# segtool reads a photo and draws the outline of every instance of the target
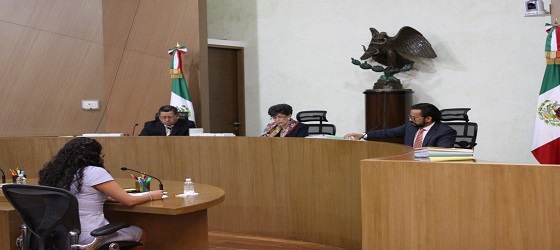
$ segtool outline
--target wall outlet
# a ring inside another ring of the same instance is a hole
[[[99,108],[99,100],[82,100],[82,109],[87,110],[98,110]]]

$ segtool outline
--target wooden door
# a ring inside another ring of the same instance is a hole
[[[233,133],[239,136],[245,136],[245,110],[244,105],[243,52],[243,48],[237,48],[209,45],[208,55],[209,89],[209,115],[210,119],[209,130],[204,132],[217,133]]]

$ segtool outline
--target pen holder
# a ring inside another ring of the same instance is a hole
[[[143,182],[135,181],[135,188],[137,192],[146,192],[150,191],[150,182],[147,182],[149,183]]]
[[[16,183],[18,176],[13,176],[12,174],[12,183]],[[27,178],[25,174],[24,173],[24,177]]]

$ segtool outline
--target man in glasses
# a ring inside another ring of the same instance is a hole
[[[180,118],[180,116],[176,107],[169,105],[165,105],[160,108],[158,112],[157,119],[150,121],[146,122],[143,129],[139,135],[140,136],[189,136],[189,128],[196,128],[195,123],[189,120]]]
[[[435,106],[428,103],[419,103],[412,106],[410,112],[409,121],[403,125],[398,127],[389,129],[373,130],[361,134],[357,133],[350,133],[345,135],[344,138],[364,139],[368,140],[389,138],[400,137],[404,137],[404,144],[417,148],[432,146],[435,147],[443,147],[448,148],[453,147],[457,133],[454,129],[443,123],[441,123],[441,111]]]

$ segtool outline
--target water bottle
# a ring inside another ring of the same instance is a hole
[[[24,175],[25,174],[24,171],[21,171],[16,180],[16,184],[26,184],[26,179]]]
[[[190,178],[186,178],[185,182],[184,183],[184,194],[194,194],[194,184],[191,180]]]

